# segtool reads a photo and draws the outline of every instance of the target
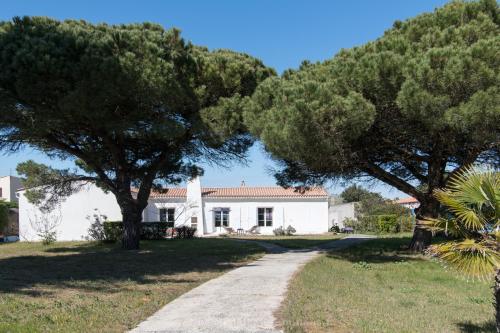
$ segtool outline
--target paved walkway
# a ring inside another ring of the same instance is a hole
[[[195,288],[169,303],[130,332],[136,333],[154,332],[177,333],[273,333],[282,331],[275,329],[275,319],[273,315],[284,299],[288,283],[294,272],[307,262],[319,254],[322,249],[334,250],[347,247],[371,237],[360,235],[353,235],[343,239],[324,244],[319,248],[308,250],[289,250],[273,244],[259,242],[270,253],[259,259],[244,266],[231,271],[215,279],[209,281]]]

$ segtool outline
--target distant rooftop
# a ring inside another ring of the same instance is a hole
[[[213,198],[325,198],[329,197],[328,191],[321,187],[314,187],[307,189],[300,190],[293,188],[271,187],[252,187],[240,186],[242,187],[218,188],[202,188],[202,197]],[[161,192],[155,191],[151,193],[151,198],[184,198],[187,194],[186,188],[168,188]]]
[[[401,204],[406,204],[419,203],[419,202],[416,198],[412,197],[406,197],[408,198],[403,198],[395,201],[396,203]]]

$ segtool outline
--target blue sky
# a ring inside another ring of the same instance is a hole
[[[227,0],[197,1],[193,0],[173,1],[89,0],[71,1],[49,0],[6,0],[1,3],[0,20],[9,20],[14,16],[32,15],[47,16],[59,19],[82,19],[96,23],[128,23],[149,21],[161,24],[166,28],[176,27],[181,29],[183,37],[198,45],[204,45],[211,49],[225,48],[248,53],[263,60],[266,65],[273,67],[280,73],[285,69],[298,67],[303,60],[318,61],[330,58],[341,49],[356,46],[381,36],[397,19],[401,20],[429,11],[444,4],[445,0],[379,0],[321,1],[263,0],[245,1]],[[258,144],[250,152],[248,166],[237,165],[229,170],[207,166],[201,183],[206,186],[238,186],[243,179],[248,186],[274,185],[275,181],[268,171],[274,166]],[[27,149],[14,155],[0,156],[0,175],[14,174],[17,163],[29,159],[59,167],[73,164],[48,159],[35,151]],[[388,197],[407,196],[383,184],[370,184],[371,189],[381,192]],[[328,187],[331,193],[339,193],[343,188],[338,184],[333,184]]]

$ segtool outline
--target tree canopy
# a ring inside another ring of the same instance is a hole
[[[340,196],[344,202],[348,203],[353,202],[359,202],[365,199],[372,198],[383,199],[383,198],[379,193],[375,193],[370,191],[366,189],[361,186],[354,184],[344,189],[340,195]]]
[[[253,92],[259,83],[275,73],[260,61],[245,54],[224,50],[211,51],[184,41],[177,29],[165,30],[159,25],[148,23],[124,25],[93,24],[76,20],[59,21],[43,17],[23,17],[0,23],[0,148],[14,151],[27,145],[37,148],[52,157],[75,160],[79,170],[51,170],[31,164],[24,167],[25,171],[43,171],[53,176],[60,174],[65,185],[70,181],[90,181],[115,194],[124,216],[125,238],[134,239],[127,247],[138,247],[136,232],[152,187],[179,181],[202,172],[198,163],[203,160],[219,164],[243,158],[252,141],[242,121],[242,101]],[[54,187],[58,182],[57,177],[37,177],[52,180]],[[137,193],[131,191],[132,186],[137,187]]]
[[[418,199],[421,204],[419,215],[435,216],[438,210],[437,200],[431,195],[434,189],[444,186],[450,175],[475,162],[499,164],[500,130],[500,56],[500,24],[499,5],[493,0],[474,2],[455,1],[435,10],[402,22],[398,21],[378,39],[358,47],[342,50],[330,60],[313,64],[305,61],[298,70],[288,70],[280,77],[269,78],[259,86],[245,112],[245,120],[252,133],[263,141],[267,150],[282,166],[275,176],[282,185],[321,183],[326,180],[371,177],[382,181]]]

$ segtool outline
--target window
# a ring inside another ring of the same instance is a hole
[[[258,226],[268,226],[266,227],[272,226],[273,214],[273,208],[258,208]]]
[[[169,227],[174,227],[175,217],[175,208],[161,208],[159,211],[160,218],[160,222],[167,222]]]
[[[229,225],[229,208],[217,208],[213,210],[214,222],[214,226],[217,227],[228,227]]]
[[[197,217],[193,216],[192,218],[191,216],[191,227],[195,229],[197,229],[198,222],[197,221]]]

